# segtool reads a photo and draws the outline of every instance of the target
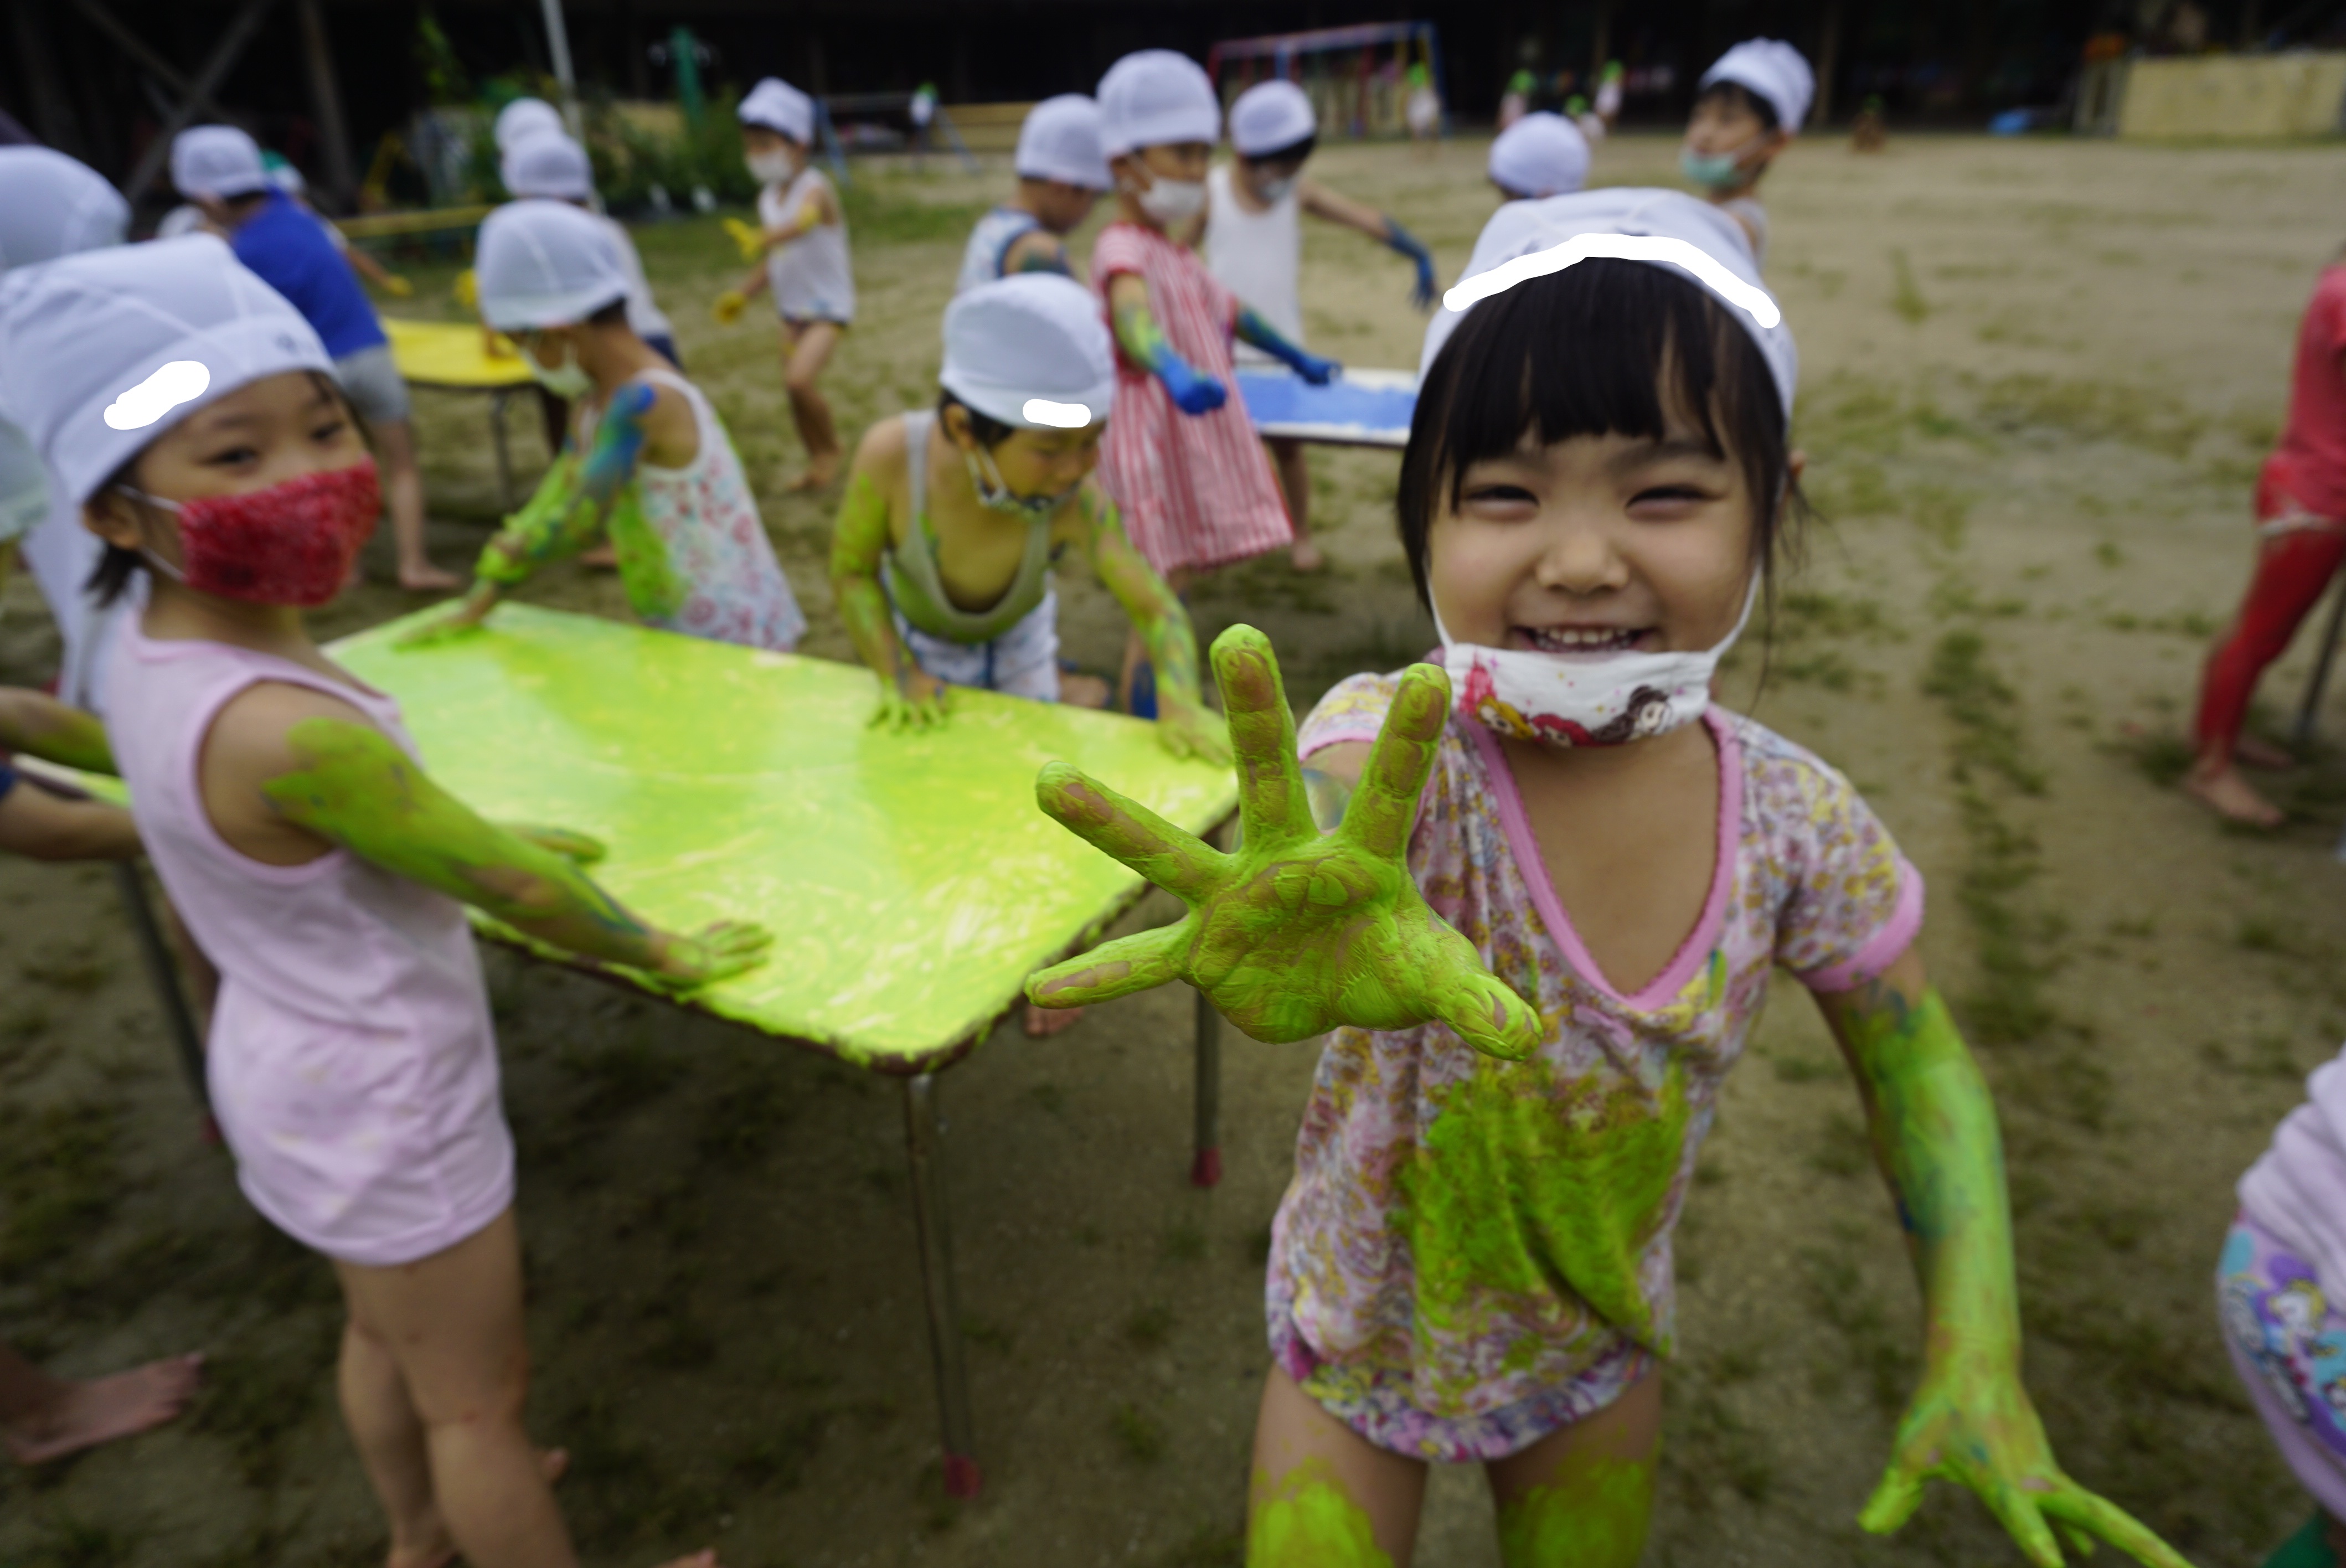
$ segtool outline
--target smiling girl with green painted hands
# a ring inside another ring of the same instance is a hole
[[[1241,779],[1243,847],[1220,854],[1062,765],[1037,782],[1047,812],[1189,905],[1180,924],[1120,940],[1035,977],[1029,994],[1045,1006],[1084,1004],[1180,978],[1259,1040],[1290,1041],[1331,1029],[1273,1235],[1267,1296],[1273,1357],[1255,1436],[1249,1558],[1254,1568],[1386,1568],[1410,1561],[1428,1461],[1484,1464],[1509,1568],[1629,1568],[1642,1553],[1653,1502],[1662,1361],[1675,1348],[1671,1237],[1719,1095],[1780,965],[1806,984],[1852,1067],[1924,1296],[1923,1370],[1861,1523],[1877,1532],[1902,1526],[1934,1477],[1969,1487],[2038,1565],[2101,1540],[2157,1568],[2184,1562],[2138,1522],[2062,1474],[2023,1386],[2012,1243],[1996,1118],[1986,1087],[1915,953],[1923,890],[1880,821],[1841,774],[1763,727],[1709,706],[1708,682],[1773,565],[1802,461],[1787,448],[1794,355],[1730,219],[1675,192],[1608,190],[1509,207],[1483,236],[1468,280],[1525,257],[1480,302],[1439,320],[1399,487],[1402,545],[1443,640],[1442,664],[1341,681],[1297,729],[1266,639],[1236,626],[1212,650]]]
[[[107,730],[148,856],[192,937],[220,973],[205,1054],[211,1103],[245,1196],[270,1222],[332,1262],[349,1308],[337,1381],[353,1442],[388,1518],[391,1563],[563,1568],[576,1561],[547,1480],[558,1463],[534,1450],[524,1423],[526,1365],[512,1137],[502,1115],[496,1044],[465,903],[542,941],[688,986],[719,981],[760,962],[770,939],[758,927],[724,921],[688,935],[660,931],[626,909],[577,869],[601,850],[576,833],[496,826],[439,789],[414,755],[394,701],[332,664],[310,638],[301,613],[335,596],[381,509],[373,463],[318,338],[298,313],[212,239],[198,237],[72,257],[0,282],[0,406],[30,433],[106,550],[92,587],[108,603],[146,573],[147,604],[122,626],[105,683]]]

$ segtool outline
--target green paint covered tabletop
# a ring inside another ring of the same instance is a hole
[[[650,921],[684,931],[726,916],[762,922],[777,939],[765,965],[673,1001],[904,1080],[908,1153],[943,1420],[945,1482],[960,1497],[978,1491],[938,1146],[934,1072],[964,1055],[1005,1011],[1020,1003],[1028,974],[1089,944],[1145,888],[1139,878],[1058,827],[1035,805],[1035,777],[1046,761],[1066,759],[1182,827],[1205,835],[1234,812],[1238,793],[1230,769],[1169,758],[1146,721],[958,688],[943,728],[907,736],[870,728],[876,680],[862,667],[733,647],[506,601],[475,635],[403,650],[393,640],[433,610],[337,642],[328,652],[362,678],[393,695],[434,779],[487,817],[577,829],[608,847],[593,875]],[[1195,1182],[1219,1178],[1217,1015],[1201,1000],[1198,1009]],[[563,962],[580,963],[476,916],[484,933]]]

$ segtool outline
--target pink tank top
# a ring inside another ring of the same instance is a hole
[[[251,684],[274,681],[315,689],[352,704],[413,757],[395,701],[382,693],[331,679],[284,659],[209,641],[150,639],[135,619],[125,625],[107,677],[107,728],[147,850],[173,902],[222,979],[208,1044],[208,1074],[217,1118],[238,1163],[240,1185],[264,1217],[314,1250],[362,1266],[388,1267],[424,1257],[475,1233],[512,1202],[514,1149],[500,1110],[498,1066],[484,980],[462,904],[338,848],[300,866],[273,866],[246,857],[221,839],[203,804],[198,769],[203,743],[220,708]]]

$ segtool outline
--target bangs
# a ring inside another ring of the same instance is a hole
[[[1515,453],[1530,436],[1543,447],[1576,437],[1614,435],[1657,442],[1690,433],[1743,470],[1756,509],[1755,541],[1769,559],[1786,478],[1786,428],[1779,392],[1757,343],[1708,291],[1674,270],[1636,260],[1595,258],[1516,286],[1475,305],[1442,349],[1421,387],[1397,489],[1401,534],[1421,597],[1424,598],[1426,540],[1436,512],[1460,503],[1466,472],[1475,463]]]

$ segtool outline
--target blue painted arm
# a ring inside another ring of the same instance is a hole
[[[1292,367],[1304,381],[1312,385],[1325,385],[1341,368],[1339,362],[1311,354],[1290,341],[1250,307],[1240,306],[1236,334],[1239,339],[1266,351]]]

